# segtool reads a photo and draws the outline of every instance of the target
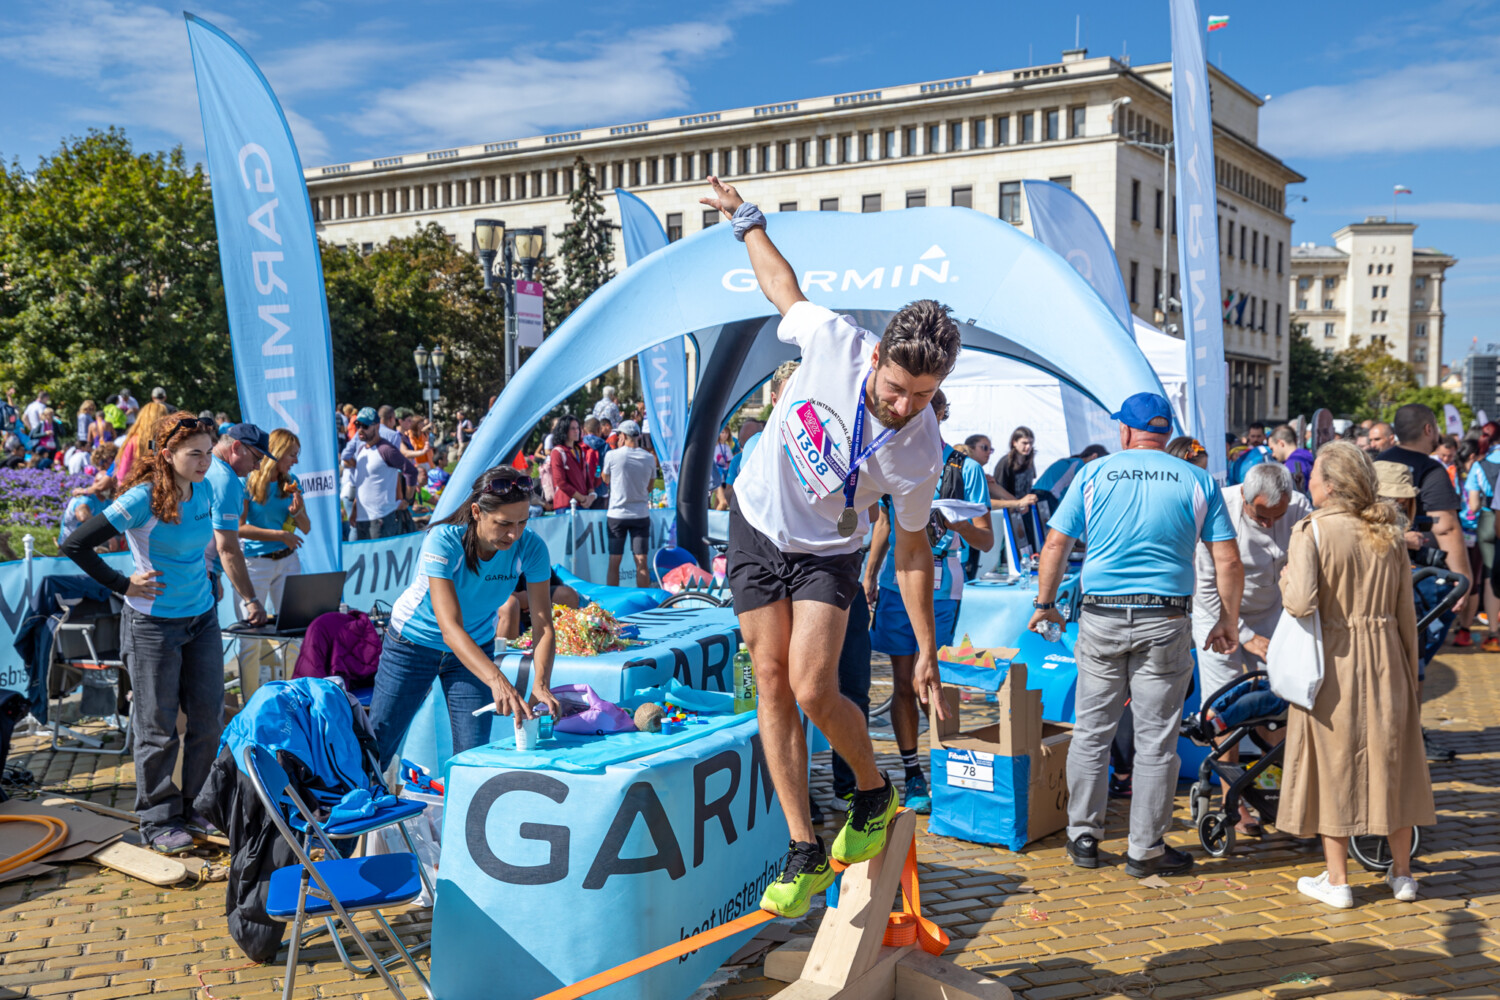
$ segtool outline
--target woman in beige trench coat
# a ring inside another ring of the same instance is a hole
[[[1299,878],[1299,892],[1341,909],[1354,905],[1347,875],[1348,837],[1357,834],[1388,836],[1393,862],[1386,880],[1398,900],[1415,900],[1417,889],[1409,868],[1413,826],[1434,823],[1434,804],[1421,736],[1416,621],[1409,559],[1403,541],[1404,519],[1395,506],[1377,495],[1377,478],[1371,462],[1352,442],[1334,442],[1320,449],[1308,486],[1317,511],[1294,528],[1282,582],[1283,607],[1298,618],[1320,612],[1325,675],[1311,711],[1290,708],[1285,765],[1277,828],[1295,836],[1321,835],[1327,870],[1315,878]]]

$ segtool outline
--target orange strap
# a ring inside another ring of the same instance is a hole
[[[767,922],[777,916],[769,911],[758,910],[730,922],[695,935],[541,996],[536,1000],[574,1000],[691,952]],[[894,934],[898,940],[908,937],[912,923],[916,928],[916,941],[927,952],[939,956],[949,944],[948,936],[935,924],[920,914],[919,884],[914,837],[908,851],[901,878],[903,910],[890,916],[887,927],[887,944]],[[847,866],[830,858],[830,866],[836,871],[844,871]]]

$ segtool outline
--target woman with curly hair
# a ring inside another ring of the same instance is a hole
[[[160,416],[152,427],[136,430],[137,441],[148,442],[133,462],[122,493],[107,509],[76,528],[59,550],[96,581],[123,597],[122,656],[132,684],[136,803],[143,840],[160,853],[176,854],[193,848],[192,830],[211,833],[211,824],[192,812],[192,803],[207,778],[223,728],[223,662],[215,603],[204,553],[214,538],[211,491],[203,481],[210,465],[214,434],[212,422],[181,414]],[[129,577],[108,565],[94,550],[122,533],[134,558],[134,571]],[[179,708],[186,716],[181,789],[172,780],[180,743],[175,729]]]

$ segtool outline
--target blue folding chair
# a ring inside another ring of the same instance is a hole
[[[433,997],[429,983],[380,909],[409,903],[420,896],[425,880],[416,853],[389,854],[347,859],[339,856],[324,828],[320,826],[273,755],[265,748],[251,745],[243,753],[244,774],[248,775],[262,804],[299,862],[276,870],[269,880],[265,910],[272,919],[292,922],[282,1000],[292,997],[304,921],[321,917],[340,920],[392,993],[402,1000],[407,997],[349,914],[371,910],[401,958],[414,972],[428,998]],[[288,822],[284,803],[289,803],[307,832],[308,844],[316,842],[329,856],[315,863]],[[336,944],[340,935],[333,933]]]
[[[658,587],[662,586],[664,577],[673,569],[686,564],[698,565],[696,558],[687,549],[677,546],[664,546],[656,551],[652,557],[651,574]]]

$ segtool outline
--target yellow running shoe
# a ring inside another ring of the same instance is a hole
[[[832,848],[832,857],[846,865],[866,861],[878,855],[884,848],[888,825],[899,809],[899,797],[887,776],[881,788],[869,791],[856,791],[845,824],[837,835]]]
[[[832,884],[836,875],[830,864],[822,841],[820,837],[815,843],[791,842],[780,874],[765,891],[759,907],[783,917],[800,917],[808,911],[812,897]]]

